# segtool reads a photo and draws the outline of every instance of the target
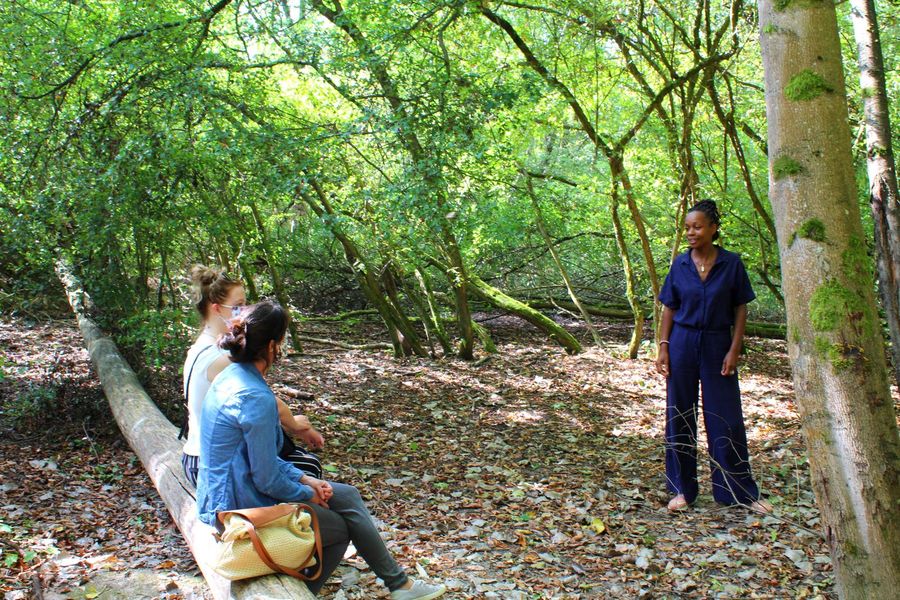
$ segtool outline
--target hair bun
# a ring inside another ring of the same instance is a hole
[[[191,280],[197,285],[203,287],[209,286],[218,278],[220,274],[217,270],[198,264],[191,269]]]
[[[227,331],[220,337],[217,343],[219,348],[227,351],[233,356],[241,356],[246,348],[247,342],[247,328],[245,319],[237,318],[229,322]]]

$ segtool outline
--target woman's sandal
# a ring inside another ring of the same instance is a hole
[[[679,494],[670,500],[667,506],[668,511],[673,512],[680,511],[686,509],[689,505],[683,494]]]
[[[773,510],[773,506],[767,501],[761,498],[760,498],[748,505],[748,508],[753,511],[763,515],[771,513]]]

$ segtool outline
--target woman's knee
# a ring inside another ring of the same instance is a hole
[[[340,504],[355,505],[364,505],[362,497],[359,491],[355,486],[334,482],[330,482],[332,486],[334,494],[333,499],[336,499]]]

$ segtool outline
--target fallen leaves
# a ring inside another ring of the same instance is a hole
[[[676,515],[667,514],[662,441],[664,389],[649,360],[623,361],[616,346],[627,339],[627,329],[606,326],[607,347],[569,358],[516,320],[501,316],[488,324],[501,352],[484,364],[417,359],[396,360],[386,354],[359,350],[296,355],[280,364],[273,373],[278,389],[325,434],[327,445],[321,456],[330,477],[359,486],[397,560],[417,576],[444,580],[453,598],[734,597],[829,597],[834,593],[828,552],[816,533],[818,519],[785,369],[783,343],[753,340],[759,350],[747,357],[744,397],[755,474],[785,520],[755,515],[738,508],[718,508],[708,496],[709,474],[704,465],[700,475],[704,492],[695,508]],[[35,553],[45,585],[86,597],[100,573],[150,569],[159,577],[194,570],[188,552],[140,468],[121,444],[83,440],[69,432],[70,437],[0,443],[0,510],[17,543]],[[384,591],[361,557],[348,557],[326,589],[326,596],[351,600],[384,596]],[[25,589],[28,564],[2,572],[5,589]],[[21,376],[29,378],[41,362],[6,357],[6,369],[30,362]],[[381,332],[363,322],[351,332],[361,343]],[[68,368],[79,381],[89,381],[81,366],[70,363],[59,374],[63,387]],[[25,335],[17,339],[19,354],[41,352]],[[153,593],[174,598],[183,592],[164,582]],[[331,325],[316,325],[315,335],[339,337]],[[57,327],[51,339],[66,335],[74,347],[72,328]],[[177,390],[177,381],[155,383],[155,390]],[[0,328],[0,337],[12,335],[13,327]]]

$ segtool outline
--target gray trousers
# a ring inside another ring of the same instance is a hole
[[[323,568],[320,577],[306,583],[313,594],[318,594],[325,582],[341,561],[349,542],[353,542],[359,554],[378,577],[382,579],[389,590],[394,591],[406,583],[407,577],[404,571],[396,562],[386,547],[357,489],[353,486],[330,481],[334,494],[328,502],[328,510],[308,502],[317,515],[323,546]]]

